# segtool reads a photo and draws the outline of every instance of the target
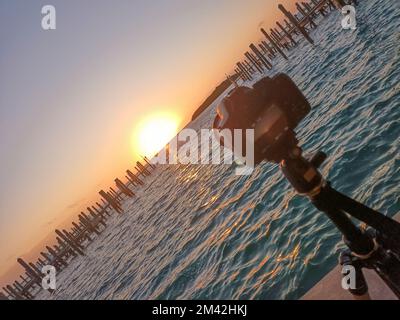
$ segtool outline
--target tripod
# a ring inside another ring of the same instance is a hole
[[[400,224],[388,217],[342,194],[331,187],[330,183],[323,179],[318,169],[328,156],[319,151],[310,161],[302,156],[302,149],[296,145],[283,158],[280,164],[282,172],[298,193],[308,196],[315,207],[326,214],[342,234],[348,249],[340,254],[340,262],[342,266],[350,266],[354,268],[356,280],[355,287],[349,289],[350,293],[357,299],[369,298],[368,287],[362,269],[366,268],[375,270],[380,277],[400,300]],[[371,227],[367,230],[363,230],[354,224],[348,214]]]

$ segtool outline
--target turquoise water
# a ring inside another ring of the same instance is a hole
[[[90,246],[86,257],[77,259],[59,276],[57,293],[51,297],[44,291],[39,298],[72,299],[298,299],[336,265],[339,250],[344,247],[339,234],[330,222],[305,199],[294,193],[275,165],[261,164],[250,177],[235,177],[233,166],[171,166],[159,167],[153,176],[147,179],[146,186],[138,192],[139,197],[125,202],[126,215],[112,217],[107,230]],[[271,73],[287,72],[303,90],[313,107],[312,111],[298,129],[304,149],[311,152],[321,149],[330,155],[322,170],[337,189],[391,216],[400,211],[400,150],[399,67],[400,13],[398,1],[369,1],[362,1],[358,8],[358,28],[355,32],[341,30],[339,13],[333,13],[311,33],[316,42],[314,48],[303,40],[298,48],[289,53],[290,62],[277,60]],[[215,103],[190,126],[196,128],[209,127],[215,113]]]

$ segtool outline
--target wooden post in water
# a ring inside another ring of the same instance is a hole
[[[237,63],[237,64],[240,69],[245,76],[247,81],[248,80],[251,81],[252,79],[251,75],[248,71],[246,67],[240,62]]]
[[[80,213],[79,218],[82,224],[84,224],[88,230],[96,234],[96,235],[100,235],[99,229],[98,231],[96,227],[87,215],[83,212]]]
[[[243,64],[250,74],[254,74],[256,71],[256,69],[254,68],[252,63],[246,59],[244,61],[243,59]]]
[[[136,195],[119,179],[117,178],[114,180],[116,185],[119,190],[129,197],[133,197]]]
[[[338,9],[340,9],[347,5],[345,1],[344,0],[331,0],[330,3],[331,1],[330,5],[332,8],[332,5]],[[333,3],[331,2],[333,1]]]
[[[316,25],[313,21],[311,15],[307,14],[300,4],[297,1],[296,3],[296,7],[300,13],[301,13],[304,18],[305,21],[308,21],[309,25],[310,23],[310,28],[315,28],[316,26]]]
[[[59,265],[59,264],[56,259],[53,262],[48,256],[48,255],[43,252],[40,252],[40,254],[45,260],[45,264],[48,265],[54,265],[54,266],[58,272],[60,270]]]
[[[136,165],[144,174],[145,172],[145,175],[150,176],[151,174],[151,172],[144,166],[138,161],[137,160]]]
[[[62,250],[66,250],[66,251],[70,252],[70,253],[73,257],[77,257],[78,256],[72,248],[65,242],[59,237],[57,236],[56,238],[57,242],[62,249]],[[57,251],[56,253],[57,247],[54,251],[55,254],[58,255]],[[62,259],[61,255],[60,257],[59,255],[60,259]],[[49,251],[52,255],[51,251]],[[46,248],[48,249],[47,246]]]
[[[262,60],[259,60],[257,56],[251,52],[249,52],[248,51],[249,57],[251,57],[254,62],[264,71],[263,65],[261,61]]]
[[[92,205],[92,210],[94,210],[101,219],[102,220],[104,220],[105,222],[106,218],[105,215],[104,210],[99,210],[97,207],[93,206]]]
[[[38,264],[39,263],[41,267],[43,267],[47,265],[43,260],[39,258],[38,260]]]
[[[247,53],[246,51],[245,55],[251,62],[253,65],[258,71],[258,72],[262,74],[263,72],[263,70],[261,66],[248,51]]]
[[[25,299],[30,300],[24,292],[24,288],[22,287],[21,286],[18,281],[13,281],[15,282],[11,285],[9,286],[23,299]]]
[[[51,254],[54,260],[55,261],[61,266],[67,267],[68,265],[69,264],[65,261],[64,261],[63,257],[58,254],[54,249],[49,246],[45,246],[50,255]],[[70,250],[75,257],[78,255],[73,251],[75,250],[71,250],[72,248]],[[66,244],[64,248],[67,250],[68,248]]]
[[[239,68],[235,68],[235,73],[238,78],[242,79],[242,81],[246,81],[246,78],[244,74]]]
[[[74,238],[70,232],[65,229],[62,230],[62,231],[66,237],[70,239],[70,241],[74,243],[75,245],[76,246],[82,250],[85,248]],[[61,249],[60,250],[61,252]]]
[[[7,296],[2,292],[0,292],[0,301],[3,300],[4,301],[5,300],[9,300]]]
[[[272,65],[264,56],[252,42],[249,47],[256,55],[259,59],[264,65],[268,70],[270,70],[272,69]]]
[[[26,278],[22,275],[20,275],[20,279],[24,282],[22,283],[28,283],[29,282],[29,278],[27,276]]]
[[[97,223],[101,224],[105,227],[107,226],[103,218],[104,217],[102,217],[94,212],[94,209],[93,209],[89,207],[87,209],[94,219],[98,220]]]
[[[258,44],[258,47],[260,51],[263,55],[268,57],[269,56],[269,52],[265,46],[264,46],[262,42]]]
[[[281,46],[276,36],[272,30],[271,28],[270,30],[270,34],[269,32],[270,37],[273,41],[272,45],[273,44],[274,44],[279,47],[281,47]]]
[[[151,163],[151,162],[146,156],[142,156],[142,159],[147,163],[150,168],[155,169],[156,167],[155,165]]]
[[[40,272],[38,273],[27,263],[21,258],[19,258],[18,257],[17,262],[25,269],[26,273],[36,282],[41,284],[42,276]]]
[[[144,183],[140,178],[129,170],[126,171],[126,172],[131,179],[136,185],[144,185]]]
[[[7,286],[6,286],[2,288],[5,293],[6,293],[8,297],[7,298],[8,300],[12,299],[16,299],[16,297],[12,294],[13,293],[9,291],[11,290],[8,290]]]
[[[108,212],[107,207],[106,205],[102,206],[99,202],[96,202],[96,204],[98,208],[100,211],[101,212],[105,215],[108,216],[112,215]],[[104,199],[103,200],[104,202]]]
[[[122,201],[123,199],[121,195],[116,192],[116,190],[112,187],[110,187],[110,191],[109,191],[117,200]]]
[[[128,175],[125,175],[125,178],[129,181],[127,182],[133,186],[137,185],[136,184]]]
[[[242,77],[242,79],[244,82],[248,80],[248,76],[246,74],[244,70],[243,71],[239,65],[239,61],[237,64],[236,62],[236,66],[237,66],[240,73]]]
[[[6,287],[7,289],[16,300],[24,300],[24,297],[16,290],[10,285],[7,285]]]
[[[309,3],[303,2],[302,3],[303,7],[307,10],[307,12],[311,14],[313,18],[316,18],[317,17],[317,13],[314,11],[313,13],[313,9]]]
[[[295,26],[294,26],[286,19],[284,19],[285,26],[287,27],[288,32],[292,34],[293,33],[294,35],[298,35],[298,31]]]
[[[270,31],[270,35],[271,37],[280,48],[283,48],[284,47],[281,41],[282,40],[279,33],[276,32],[276,30],[271,28]]]
[[[263,42],[265,42],[266,41],[262,41],[258,44],[258,48],[256,45],[256,47],[260,52],[264,58],[268,61],[272,69],[272,58],[273,58],[270,53],[268,49],[264,46]],[[267,59],[269,58],[270,60]]]
[[[64,233],[57,229],[55,231],[58,236],[66,243],[77,253],[82,256],[86,255],[85,254],[77,244]]]
[[[324,17],[326,16],[326,12],[325,11],[324,6],[320,6],[318,10],[319,13]],[[314,7],[310,9],[314,10],[318,5],[319,7],[319,1],[317,0],[312,0],[312,2],[314,6]]]
[[[29,292],[28,290],[25,290],[25,288],[17,279],[14,283],[14,287],[17,292],[26,299],[28,300],[32,300],[33,298],[33,297]]]
[[[107,201],[110,206],[117,212],[121,214],[123,212],[122,208],[117,200],[113,198],[110,194],[107,193],[103,190],[102,189],[99,193],[105,201]]]
[[[76,222],[72,222],[73,227],[74,226],[78,233],[83,233],[84,231]]]
[[[10,293],[10,292],[7,288],[6,286],[2,288],[7,298],[7,300],[14,299],[16,298]]]
[[[275,57],[276,55],[274,50],[269,45],[264,39],[262,42],[262,43],[264,47],[265,48],[269,51],[271,59]]]
[[[277,21],[277,26],[282,30],[287,37],[292,43],[293,46],[296,46],[297,44],[297,43],[289,32],[278,22]]]
[[[312,44],[314,44],[314,42],[313,40],[308,34],[303,27],[301,27],[297,19],[288,11],[285,8],[282,4],[279,4],[278,7],[289,20],[306,39]]]
[[[287,60],[288,60],[288,57],[286,55],[281,49],[278,45],[268,34],[262,27],[261,30],[261,31],[267,39],[281,55]]]

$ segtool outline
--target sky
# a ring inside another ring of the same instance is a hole
[[[189,121],[194,111],[242,58],[250,42],[261,40],[260,26],[268,27],[283,15],[277,9],[278,3],[293,4],[293,0],[126,0],[30,0],[0,0],[0,252],[0,277],[14,267],[16,258],[27,253],[60,224],[95,200],[100,189],[111,185],[115,177],[124,175],[125,170],[132,167],[139,155],[131,139],[140,121],[161,113],[173,114],[181,129]],[[49,3],[56,8],[56,30],[44,31],[41,27],[41,8]]]

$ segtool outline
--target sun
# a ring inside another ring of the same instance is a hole
[[[141,121],[135,128],[133,136],[133,142],[134,152],[143,156],[152,157],[165,147],[177,134],[179,128],[180,120],[177,115],[170,113],[160,113],[151,115]]]

